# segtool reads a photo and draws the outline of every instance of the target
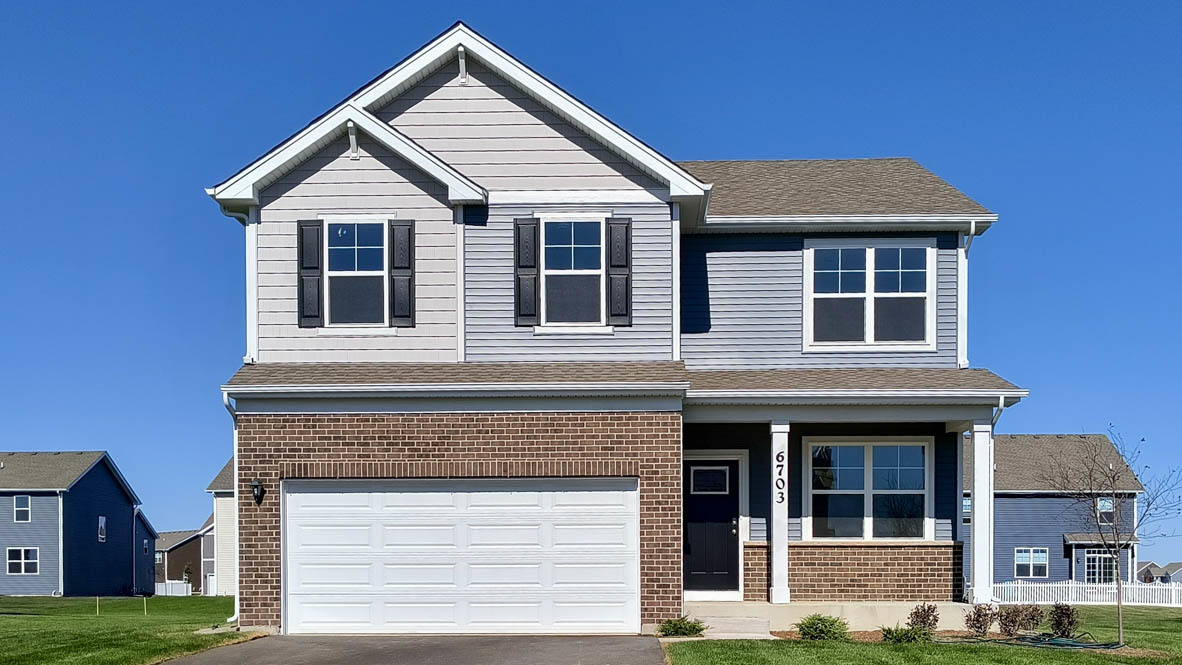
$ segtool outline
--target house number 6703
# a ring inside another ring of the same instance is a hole
[[[785,474],[785,452],[781,450],[776,452],[775,459],[775,471],[774,482],[776,493],[775,503],[780,504],[785,502],[786,479]]]

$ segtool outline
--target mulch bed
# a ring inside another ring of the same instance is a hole
[[[1170,653],[1156,650],[1125,646],[1118,649],[1082,649],[1083,652],[1108,655],[1139,658],[1167,659],[1172,657]],[[859,643],[879,643],[883,641],[881,631],[849,631],[849,636],[851,641]],[[971,643],[977,639],[975,635],[967,631],[937,631],[933,635],[936,640],[954,640],[963,639],[967,643]],[[788,640],[800,640],[800,635],[798,631],[772,631],[772,635],[778,638]],[[1005,636],[999,633],[990,633],[985,639],[1005,639]]]

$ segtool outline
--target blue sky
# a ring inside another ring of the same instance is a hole
[[[1003,415],[999,432],[1094,432],[1112,423],[1132,441],[1145,437],[1145,459],[1159,468],[1178,464],[1177,397],[1182,391],[1178,178],[1182,170],[1182,3],[1165,3],[782,3],[729,7],[715,3],[380,3],[207,3],[166,11],[158,4],[123,9],[100,3],[13,3],[0,14],[0,117],[7,131],[0,166],[6,235],[0,250],[4,382],[0,387],[0,449],[108,449],[144,499],[149,516],[160,529],[195,528],[211,509],[204,487],[231,453],[230,424],[216,388],[237,368],[243,349],[243,241],[239,225],[221,215],[201,189],[225,177],[460,18],[660,151],[676,159],[913,157],[1000,215],[1002,221],[974,244],[971,257],[970,359],[1032,390],[1030,399]],[[1145,546],[1143,557],[1182,560],[1182,540]]]

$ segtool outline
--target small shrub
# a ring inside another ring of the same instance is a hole
[[[1020,629],[1027,631],[1037,631],[1043,623],[1045,616],[1043,609],[1037,605],[1033,604],[1023,605],[1023,614]]]
[[[683,616],[679,618],[666,620],[660,623],[658,627],[658,634],[665,637],[680,636],[700,636],[708,626],[701,621],[696,619],[692,619],[687,616]]]
[[[1007,605],[999,608],[997,612],[997,623],[1002,634],[1008,637],[1012,637],[1018,634],[1023,624],[1025,617],[1025,610],[1024,606],[1016,605]]]
[[[1077,609],[1065,603],[1055,603],[1050,610],[1049,617],[1052,633],[1057,637],[1069,638],[1074,636],[1078,631],[1080,623],[1080,616]]]
[[[796,626],[802,640],[848,641],[849,626],[845,620],[840,618],[818,614],[812,614],[802,619]]]
[[[914,626],[905,628],[897,627],[882,627],[883,642],[887,643],[896,644],[931,642],[933,638],[932,630],[922,626]]]
[[[977,604],[965,612],[964,618],[965,628],[980,638],[986,636],[997,618],[997,611],[992,605],[986,604]]]
[[[930,632],[937,630],[939,619],[939,614],[937,608],[934,604],[921,603],[914,608],[910,613],[907,620],[907,626],[910,628],[922,628],[926,629]]]

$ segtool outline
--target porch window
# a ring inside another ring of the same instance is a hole
[[[1048,576],[1049,558],[1049,552],[1047,548],[1015,548],[1015,578],[1044,578]]]
[[[1105,584],[1114,583],[1116,579],[1116,563],[1111,553],[1102,549],[1086,549],[1085,554],[1085,582]]]
[[[805,351],[841,351],[888,347],[897,350],[934,350],[934,266],[935,250],[933,242],[892,239],[887,241],[816,241],[805,248],[806,292],[805,305]]]
[[[806,462],[809,472],[808,518],[811,525],[807,537],[846,539],[920,539],[928,536],[930,495],[930,463],[929,444],[920,442],[864,443],[826,441],[808,444]]]

